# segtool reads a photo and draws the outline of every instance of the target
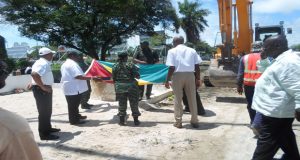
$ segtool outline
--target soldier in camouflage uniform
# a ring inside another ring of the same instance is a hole
[[[141,115],[138,108],[139,96],[139,90],[137,82],[134,78],[139,78],[138,68],[132,63],[128,63],[127,60],[127,52],[123,52],[118,54],[118,62],[113,66],[112,71],[112,75],[115,86],[116,98],[119,102],[119,111],[118,115],[120,118],[120,125],[125,125],[125,116],[128,114],[126,113],[127,107],[127,99],[129,99],[131,109],[133,118],[134,118],[134,123],[135,125],[139,125],[140,123],[137,117]]]
[[[140,47],[136,53],[133,57],[134,58],[134,62],[140,64],[154,64],[158,62],[159,61],[159,57],[155,51],[154,53],[150,47],[149,46],[149,42],[147,41],[145,41],[141,43]],[[153,84],[148,84],[146,88],[146,98],[149,99],[150,99]],[[144,85],[140,85],[142,86],[139,86],[140,92],[140,100],[142,100],[144,92]]]

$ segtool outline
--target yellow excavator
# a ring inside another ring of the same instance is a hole
[[[214,59],[212,59],[209,67],[205,74],[204,79],[205,86],[230,87],[236,87],[236,77],[238,69],[239,62],[239,58],[244,55],[250,53],[253,40],[252,17],[252,8],[253,0],[235,0],[235,4],[230,0],[218,0],[219,20],[220,33],[222,41],[220,45],[216,45],[217,49],[217,53],[214,54]],[[282,20],[279,25],[265,26],[259,26],[259,24],[255,24],[254,41],[262,41],[266,38],[273,35],[284,35],[285,32]],[[293,32],[289,27],[288,32],[289,33]]]

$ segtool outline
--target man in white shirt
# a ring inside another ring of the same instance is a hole
[[[200,70],[199,65],[202,61],[200,57],[195,50],[191,48],[184,45],[184,38],[180,36],[181,37],[174,37],[173,42],[174,48],[169,50],[167,56],[166,65],[169,66],[169,69],[165,85],[166,88],[170,88],[170,80],[172,80],[172,88],[175,96],[174,101],[175,102],[174,107],[175,122],[173,127],[182,128],[182,123],[183,105],[182,107],[183,89],[188,97],[188,102],[190,108],[191,116],[191,120],[190,122],[193,128],[199,128],[197,115],[198,113],[197,108],[196,97],[195,93],[197,88],[200,84]]]
[[[278,35],[269,38],[265,40],[263,47],[262,57],[271,57],[275,58],[272,63],[264,72],[261,77],[257,80],[252,104],[252,108],[262,114],[261,129],[256,148],[253,156],[253,160],[259,160],[272,159],[280,147],[284,151],[283,159],[299,160],[300,158],[298,149],[294,133],[292,129],[292,124],[296,115],[297,120],[300,121],[300,69],[300,52],[293,52],[292,50],[288,50],[288,45],[286,37]]]
[[[57,135],[53,135],[50,133],[55,132],[59,132],[60,130],[61,129],[52,128],[51,124],[52,106],[52,85],[54,82],[54,80],[51,67],[51,63],[53,56],[55,52],[45,47],[43,47],[39,49],[39,53],[40,59],[35,62],[32,67],[32,74],[31,72],[32,80],[32,89],[34,97],[35,98],[38,111],[39,115],[38,117],[39,123],[38,128],[41,141],[42,140],[55,140],[59,138]]]
[[[32,131],[29,126],[26,120],[22,117],[6,110],[0,108],[0,159],[3,160],[42,160],[42,156],[39,149],[37,144],[35,141]],[[0,61],[0,88],[3,88],[5,85],[5,80],[9,74],[6,70],[7,66],[3,61]]]
[[[79,66],[77,62],[79,62],[80,58],[80,53],[75,50],[71,50],[67,52],[68,59],[63,63],[61,67],[61,71],[62,77],[61,78],[62,88],[66,98],[68,106],[68,109],[69,121],[71,125],[76,125],[85,123],[86,122],[81,120],[88,118],[85,116],[83,116],[79,114],[79,107],[81,99],[81,95],[88,90],[87,80],[91,80],[92,79],[100,82],[101,78],[95,77],[86,77],[80,66]]]

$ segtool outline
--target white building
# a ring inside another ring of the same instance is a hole
[[[30,45],[29,47],[28,43],[23,42],[20,44],[16,42],[15,42],[13,46],[14,47],[8,48],[6,48],[8,57],[15,58],[25,58],[27,55],[27,53],[30,48]]]

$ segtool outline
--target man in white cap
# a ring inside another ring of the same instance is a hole
[[[1,134],[0,139],[0,159],[3,160],[42,160],[42,156],[37,144],[35,141],[34,136],[27,121],[22,117],[18,115],[4,109],[0,108],[0,130]],[[6,69],[7,69],[7,64],[0,59],[0,89],[5,86],[5,81],[9,73]]]
[[[38,111],[39,115],[38,117],[39,123],[38,128],[41,141],[42,140],[55,140],[59,138],[59,136],[51,134],[51,133],[60,131],[60,129],[54,128],[53,129],[51,125],[52,105],[52,87],[51,87],[54,82],[54,80],[51,68],[51,63],[53,56],[56,52],[49,49],[50,48],[43,47],[39,49],[39,53],[40,59],[35,62],[32,67],[32,74],[31,72],[32,80],[32,88],[33,94],[35,98]]]

